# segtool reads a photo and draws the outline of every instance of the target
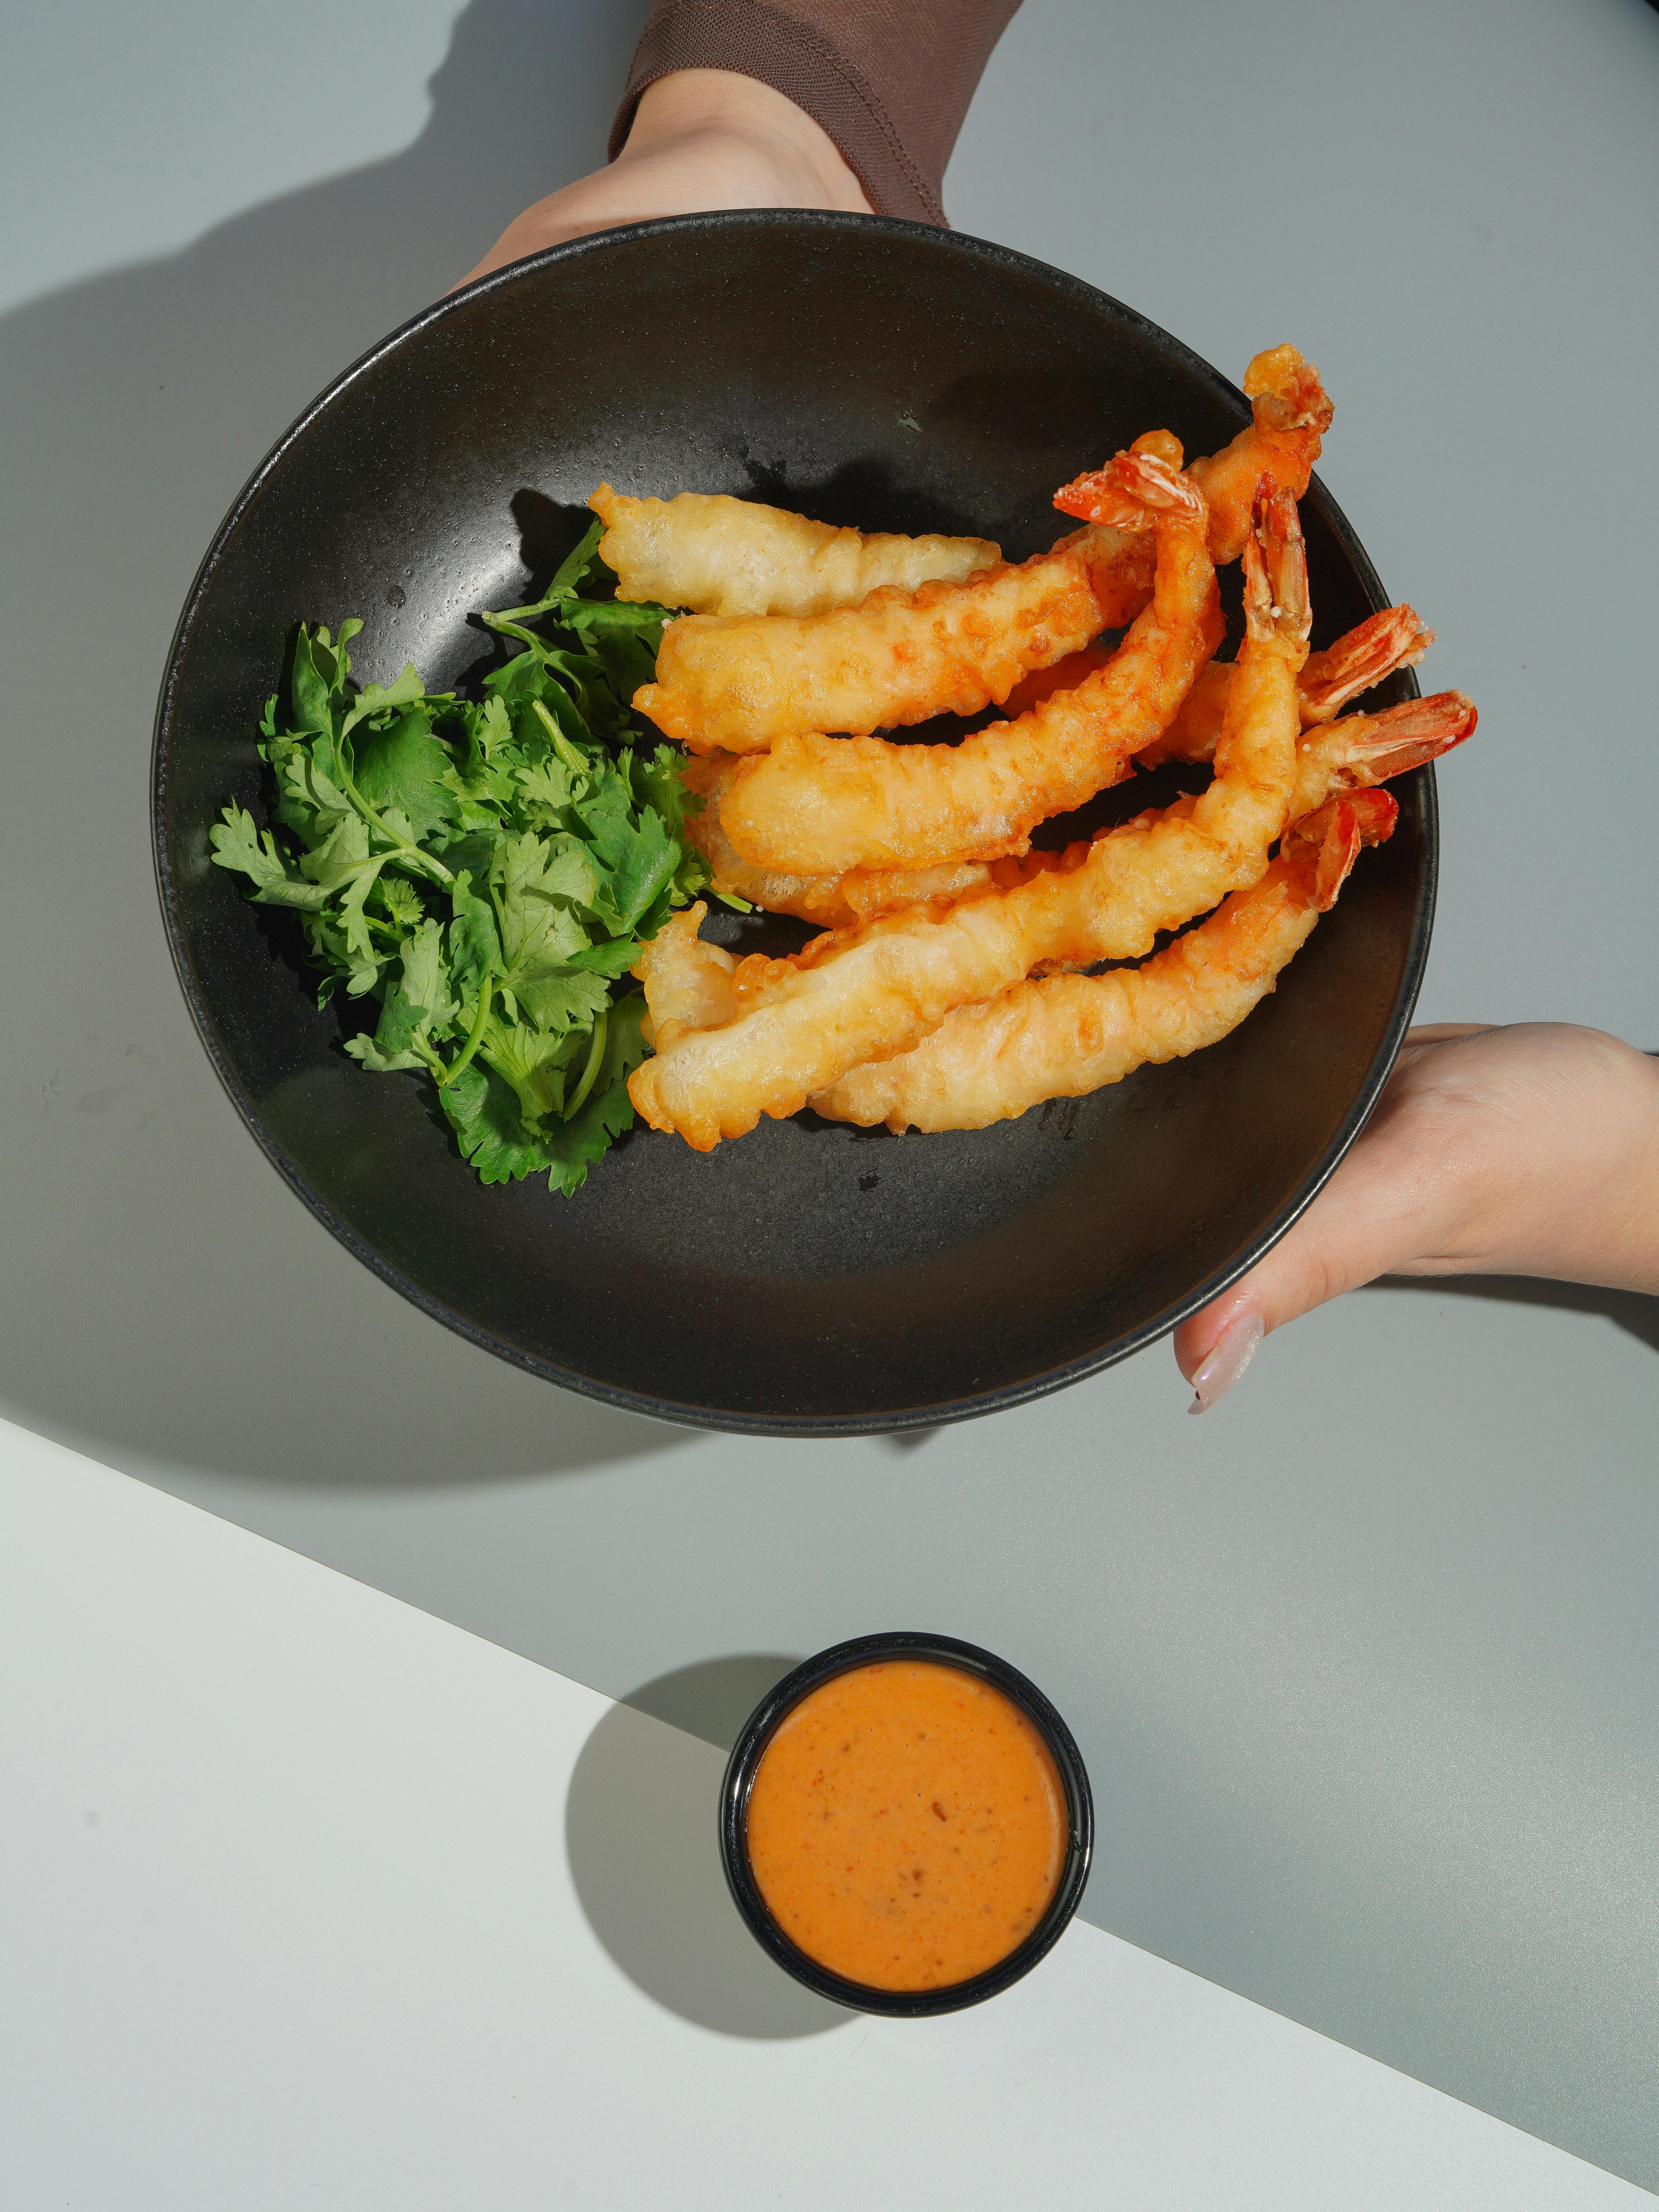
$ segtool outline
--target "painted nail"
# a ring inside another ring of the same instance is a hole
[[[1218,1401],[1241,1377],[1253,1358],[1265,1335],[1265,1325],[1258,1316],[1249,1313],[1233,1322],[1224,1333],[1192,1377],[1195,1395],[1188,1413],[1194,1414],[1204,1413]]]

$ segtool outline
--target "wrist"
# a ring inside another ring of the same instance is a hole
[[[1605,1032],[1564,1024],[1541,1024],[1483,1033],[1449,1050],[1435,1077],[1445,1148],[1430,1175],[1437,1184],[1437,1234],[1409,1271],[1420,1273],[1517,1273],[1659,1293],[1659,1063]]]
[[[872,212],[862,186],[828,133],[792,100],[766,83],[733,71],[694,68],[675,72],[649,85],[641,97],[628,138],[613,167],[660,153],[670,147],[716,140],[740,149],[750,161],[763,165],[776,179],[778,204]]]

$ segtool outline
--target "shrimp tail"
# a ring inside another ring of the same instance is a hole
[[[1325,650],[1310,654],[1301,681],[1304,725],[1333,719],[1352,698],[1374,687],[1394,672],[1418,665],[1435,641],[1435,633],[1423,625],[1413,609],[1405,604],[1387,609],[1362,623]]]
[[[1428,763],[1464,741],[1474,732],[1478,718],[1473,702],[1462,692],[1448,691],[1371,715],[1357,714],[1316,726],[1304,735],[1299,750],[1297,780],[1290,812],[1293,822],[1309,816],[1335,795],[1359,793]]]
[[[1343,774],[1366,786],[1388,781],[1433,761],[1466,740],[1477,726],[1478,713],[1473,700],[1459,690],[1448,690],[1370,715],[1348,718],[1357,726],[1352,741],[1342,742],[1347,721],[1331,726],[1333,740],[1340,749]]]
[[[1284,842],[1286,856],[1302,869],[1311,869],[1312,902],[1322,914],[1331,909],[1363,847],[1387,842],[1398,820],[1399,806],[1392,794],[1379,789],[1366,789],[1338,796],[1290,827]]]
[[[1294,497],[1265,471],[1258,477],[1253,505],[1252,528],[1243,547],[1246,623],[1251,635],[1263,640],[1275,635],[1305,658],[1311,619],[1304,542]]]
[[[1058,509],[1094,523],[1124,531],[1150,531],[1159,514],[1182,513],[1201,526],[1206,512],[1203,496],[1192,479],[1180,472],[1179,447],[1170,441],[1177,458],[1172,462],[1166,453],[1154,449],[1154,441],[1162,434],[1151,434],[1126,452],[1120,452],[1101,469],[1079,477],[1054,494],[1054,503]]]

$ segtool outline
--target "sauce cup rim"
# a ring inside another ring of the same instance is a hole
[[[719,1802],[719,1838],[722,1866],[730,1894],[750,1934],[779,1966],[815,1992],[853,2011],[899,2017],[925,2017],[966,2008],[1000,1993],[1036,1966],[1059,1940],[1080,1903],[1093,1854],[1093,1806],[1088,1775],[1075,1740],[1052,1702],[1024,1674],[997,1654],[953,1637],[917,1631],[897,1631],[860,1636],[819,1651],[791,1670],[761,1700],[739,1732],[723,1778]],[[814,1960],[784,1933],[764,1903],[749,1860],[746,1829],[748,1800],[761,1759],[780,1723],[803,1698],[826,1682],[863,1665],[894,1658],[928,1659],[976,1676],[1008,1697],[1039,1731],[1054,1761],[1066,1796],[1068,1832],[1066,1855],[1054,1893],[1037,1926],[995,1965],[962,1982],[929,1990],[902,1990],[875,1988],[842,1978]]]

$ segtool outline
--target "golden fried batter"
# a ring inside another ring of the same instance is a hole
[[[601,483],[587,503],[607,526],[599,554],[618,575],[617,598],[720,616],[782,614],[805,617],[859,603],[878,588],[913,592],[929,581],[961,582],[1000,563],[1000,548],[983,538],[865,533],[730,495],[683,493],[670,500],[632,498]]]
[[[958,1007],[912,1050],[849,1073],[810,1103],[824,1117],[902,1132],[983,1127],[1049,1098],[1081,1097],[1119,1080],[1141,1065],[1188,1056],[1230,1035],[1266,995],[1335,897],[1362,845],[1387,838],[1399,811],[1388,793],[1370,790],[1336,799],[1287,834],[1281,854],[1257,884],[1231,895],[1215,913],[1142,965],[1094,976],[1060,975],[1023,981],[987,1002]]]
[[[720,826],[720,800],[732,775],[742,763],[731,755],[714,754],[686,760],[681,772],[687,787],[706,797],[702,811],[687,821],[687,833],[712,867],[715,890],[773,912],[793,915],[830,929],[852,927],[904,906],[939,898],[954,898],[992,880],[989,864],[964,862],[915,871],[859,869],[838,876],[793,873],[760,867],[738,855]]]
[[[941,712],[971,714],[1003,699],[1027,671],[1048,665],[1085,643],[1103,628],[1084,558],[1066,551],[1041,555],[1020,566],[994,568],[965,583],[929,582],[913,593],[884,588],[857,606],[810,616],[689,616],[666,626],[658,654],[657,680],[636,691],[633,703],[669,736],[699,751],[764,751],[780,735],[804,732],[866,732],[919,722]]]

